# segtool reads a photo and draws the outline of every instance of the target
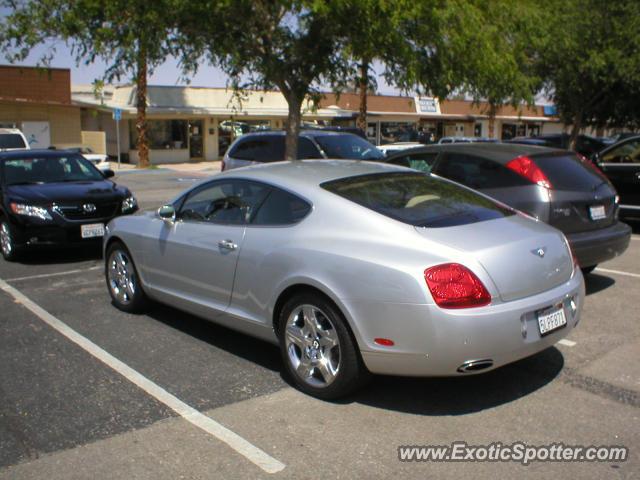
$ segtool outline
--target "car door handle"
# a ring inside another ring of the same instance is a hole
[[[221,240],[218,242],[218,246],[222,249],[231,250],[236,250],[239,246],[232,241],[230,240]]]

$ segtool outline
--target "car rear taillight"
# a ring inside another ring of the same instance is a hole
[[[508,162],[505,166],[535,184],[542,186],[548,189],[553,188],[551,183],[545,174],[535,162],[530,158],[526,156],[520,156]]]
[[[464,266],[456,263],[448,263],[428,268],[425,270],[424,275],[427,285],[437,305],[443,308],[450,308],[448,309],[477,307],[487,305],[491,302],[491,296],[480,280],[474,273]]]

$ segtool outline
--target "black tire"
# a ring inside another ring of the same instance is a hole
[[[597,266],[598,265],[592,265],[594,266],[584,267],[581,268],[583,275],[587,275],[593,272]]]
[[[356,342],[348,328],[346,321],[337,307],[324,296],[314,292],[297,294],[287,301],[281,311],[278,321],[278,329],[281,354],[287,374],[298,389],[312,396],[327,400],[339,398],[353,392],[365,384],[370,375],[363,363]],[[315,342],[311,335],[304,336],[303,330],[308,323],[302,308],[315,308],[313,317],[318,319],[316,323],[318,328],[314,330]],[[292,329],[300,329],[295,336],[298,342],[294,342],[286,336],[288,323]],[[331,375],[330,367],[325,367],[328,362],[320,362],[318,356],[322,360],[328,360],[331,366],[336,365],[335,374]],[[300,369],[310,374],[305,378],[297,371],[296,360]],[[327,347],[325,342],[335,341],[336,337],[339,345]],[[303,338],[306,346],[304,352],[299,343]],[[313,350],[311,355],[306,355],[307,349]],[[325,381],[325,375],[330,378],[330,382]],[[320,367],[324,368],[327,374],[323,374]],[[303,326],[299,327],[296,321],[300,322]]]
[[[116,241],[108,247],[105,257],[105,276],[107,287],[113,303],[119,309],[128,313],[140,313],[144,311],[148,305],[148,300],[143,290],[138,273],[131,254],[123,243]]]
[[[17,261],[22,250],[15,244],[15,240],[14,230],[11,224],[4,218],[0,222],[0,248],[3,258],[7,261]]]

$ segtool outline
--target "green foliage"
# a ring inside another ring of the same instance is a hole
[[[637,0],[552,0],[547,8],[554,13],[547,16],[548,33],[540,50],[539,72],[547,79],[547,90],[557,106],[562,120],[577,127],[586,126],[600,127],[604,126],[637,127],[640,121],[640,4]]]

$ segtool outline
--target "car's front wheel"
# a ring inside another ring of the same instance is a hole
[[[130,253],[123,243],[115,242],[108,247],[106,254],[105,275],[109,292],[115,306],[121,310],[130,313],[139,313],[145,309],[147,302],[146,295],[142,289],[137,270]]]
[[[18,258],[19,250],[15,243],[15,239],[12,227],[7,220],[3,219],[0,223],[0,248],[3,256],[6,261],[14,261]]]
[[[334,304],[321,295],[311,292],[294,296],[284,305],[279,318],[279,331],[281,353],[287,372],[299,389],[313,396],[324,399],[334,399],[348,394],[360,387],[368,377],[368,373],[362,362],[356,345],[341,313]]]

